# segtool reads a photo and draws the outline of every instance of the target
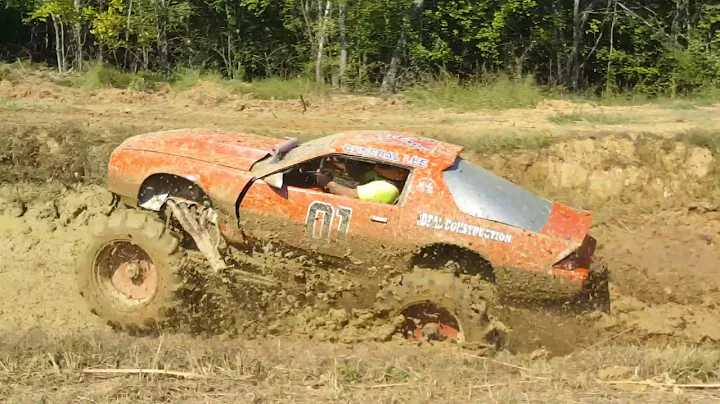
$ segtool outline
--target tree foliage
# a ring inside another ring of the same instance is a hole
[[[0,43],[24,43],[25,48],[44,52],[46,60],[59,66],[79,66],[73,58],[98,59],[127,71],[153,70],[169,75],[174,68],[211,69],[233,78],[246,80],[303,75],[342,87],[381,86],[390,89],[411,84],[427,76],[451,74],[465,81],[501,71],[515,78],[533,76],[540,85],[562,86],[570,90],[633,91],[658,95],[684,94],[716,87],[720,80],[720,6],[713,0],[659,0],[651,2],[636,0],[317,0],[0,0],[4,26],[0,33]]]

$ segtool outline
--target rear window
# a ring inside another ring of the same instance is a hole
[[[468,215],[509,225],[522,229],[539,232],[548,221],[552,208],[552,202],[540,197],[489,171],[458,157],[452,166],[443,172],[444,180],[450,191],[459,209]]]

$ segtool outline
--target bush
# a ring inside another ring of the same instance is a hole
[[[500,75],[462,83],[456,79],[448,79],[429,81],[412,86],[403,93],[416,104],[431,107],[440,107],[464,110],[522,108],[532,107],[545,98],[541,90],[535,83],[533,78],[528,76],[520,80],[514,80],[504,75]]]

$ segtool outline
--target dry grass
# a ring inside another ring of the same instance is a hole
[[[567,113],[561,112],[548,117],[548,121],[560,125],[578,123],[588,123],[602,125],[622,125],[640,122],[637,119],[626,115],[617,114],[595,113],[588,113],[576,111]]]
[[[719,380],[720,352],[686,348],[651,349],[630,347],[602,347],[571,356],[548,359],[504,354],[491,358],[479,357],[457,348],[445,345],[420,347],[399,343],[346,346],[308,341],[248,341],[194,340],[178,336],[165,336],[155,339],[134,339],[121,335],[79,335],[71,339],[56,341],[49,335],[3,336],[0,346],[0,395],[12,402],[64,402],[74,400],[126,403],[169,401],[174,402],[415,402],[599,402],[637,400],[644,402],[698,402],[712,398],[713,389],[664,389],[652,386],[615,386],[608,383],[617,380],[706,383]],[[161,369],[191,373],[203,377],[195,380],[168,375],[88,374],[82,371],[87,368],[128,368]]]

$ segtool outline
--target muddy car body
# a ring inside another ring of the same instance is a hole
[[[577,210],[539,197],[460,157],[461,146],[404,133],[383,131],[357,131],[340,133],[297,144],[291,140],[199,129],[162,132],[133,137],[122,143],[111,155],[108,177],[109,190],[123,199],[127,205],[157,212],[172,198],[206,203],[213,211],[213,217],[228,245],[242,248],[272,242],[292,249],[315,253],[356,271],[366,283],[380,284],[380,278],[390,273],[401,274],[423,265],[441,267],[449,261],[459,262],[466,274],[499,284],[512,278],[512,292],[555,295],[572,295],[581,292],[587,280],[595,243],[588,233],[592,219],[591,212]],[[313,173],[329,156],[401,167],[409,172],[396,204],[375,203],[331,194],[311,185]],[[428,275],[417,275],[424,282]]]

